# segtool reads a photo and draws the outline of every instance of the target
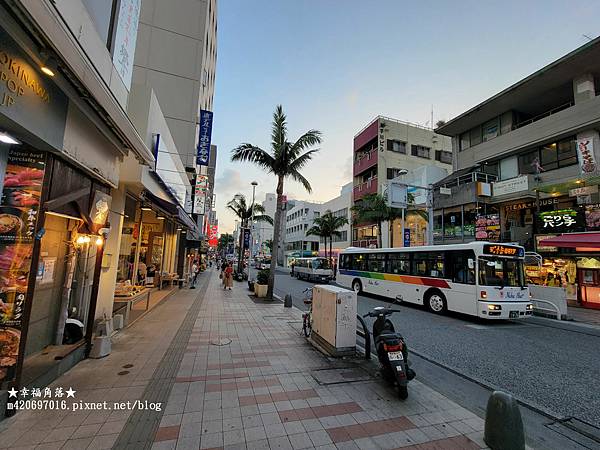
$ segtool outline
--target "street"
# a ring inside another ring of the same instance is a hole
[[[600,333],[597,329],[573,327],[573,331],[556,327],[557,323],[535,318],[530,321],[489,323],[459,315],[437,316],[415,305],[398,305],[401,312],[390,317],[398,331],[406,338],[410,350],[430,361],[452,370],[476,383],[510,392],[520,400],[555,417],[564,418],[573,417],[600,427],[600,391],[595,388],[600,367],[597,350],[600,346]],[[302,301],[302,290],[311,285],[304,281],[300,281],[278,271],[276,281],[276,291],[279,295],[292,294],[295,307],[306,309]],[[374,306],[387,304],[383,299],[359,295],[358,310],[361,315]],[[421,381],[428,376],[417,371]],[[445,390],[443,385],[435,385],[437,389]],[[435,382],[444,383],[443,377]]]

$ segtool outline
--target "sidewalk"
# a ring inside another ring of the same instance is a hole
[[[596,310],[578,307],[568,307],[568,317],[572,320],[576,322],[587,324],[591,325],[600,326],[600,310]]]
[[[256,305],[247,295],[246,283],[237,283],[233,291],[220,290],[217,272],[209,270],[201,275],[198,289],[180,291],[158,306],[145,317],[115,338],[112,355],[100,360],[85,360],[59,379],[51,386],[76,389],[76,402],[121,401],[162,402],[162,410],[24,411],[0,423],[0,448],[29,449],[221,449],[293,449],[310,448],[333,449],[417,449],[476,449],[484,446],[482,439],[483,420],[416,380],[410,383],[408,401],[398,401],[394,390],[380,380],[348,368],[348,364],[326,358],[311,347],[301,335],[301,313],[295,309],[284,309],[281,303]]]

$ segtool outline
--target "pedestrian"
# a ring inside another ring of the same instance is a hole
[[[197,278],[199,271],[199,266],[196,260],[194,260],[191,270],[191,274],[192,280],[191,284],[190,289],[195,289],[195,286]]]
[[[224,271],[223,276],[223,284],[224,290],[228,288],[230,290],[232,290],[233,284],[233,269],[231,265],[232,264],[228,264]]]

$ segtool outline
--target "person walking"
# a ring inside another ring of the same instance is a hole
[[[191,271],[192,280],[190,289],[195,289],[195,287],[198,275],[200,271],[200,269],[197,260],[194,260]]]
[[[232,264],[228,264],[225,269],[223,273],[223,284],[224,290],[227,289],[232,290],[233,284],[233,269],[231,265]]]

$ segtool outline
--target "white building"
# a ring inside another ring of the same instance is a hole
[[[351,244],[351,229],[352,213],[351,215],[352,200],[353,184],[351,182],[341,187],[340,195],[326,202],[321,205],[321,214],[323,214],[327,211],[331,211],[334,216],[342,216],[346,218],[348,223],[338,230],[341,234],[341,236],[333,238],[332,248],[334,257],[342,250],[350,246]],[[319,254],[324,255],[324,246]],[[327,249],[329,252],[329,242],[327,245]]]
[[[252,226],[253,255],[258,255],[269,254],[270,252],[265,243],[268,241],[273,239],[273,226],[267,222],[257,222]],[[277,195],[273,193],[266,193],[264,202],[262,200],[262,205],[265,210],[264,214],[274,219],[277,202]]]
[[[296,201],[294,206],[290,208],[286,211],[285,225],[284,254],[284,266],[288,266],[290,261],[294,258],[300,257],[317,255],[319,251],[319,236],[306,236],[306,231],[312,227],[314,223],[314,219],[320,216],[321,212],[321,204],[304,201]]]

